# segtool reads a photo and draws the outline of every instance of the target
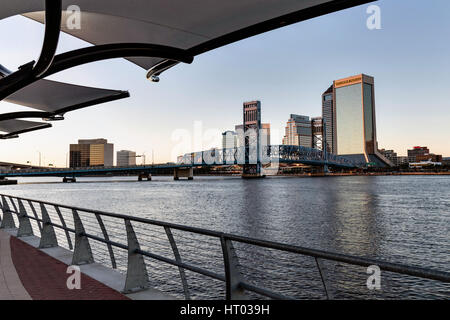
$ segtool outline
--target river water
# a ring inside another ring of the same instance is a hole
[[[378,259],[450,272],[450,176],[356,176],[352,177],[273,177],[255,180],[244,180],[238,177],[195,177],[193,181],[175,181],[170,177],[153,177],[153,181],[136,182],[135,177],[79,178],[77,183],[60,183],[60,178],[19,178],[19,185],[0,186],[0,193],[93,209],[132,215],[274,241],[306,247]],[[269,250],[264,252],[249,248],[242,248],[238,253],[243,272],[249,281],[297,298],[321,299],[325,297],[314,259],[287,255],[283,257]],[[381,290],[369,290],[366,285],[368,275],[365,268],[323,261],[322,267],[327,283],[329,295],[335,298],[450,298],[450,286],[433,281],[381,273]],[[162,267],[160,263],[149,265],[149,273],[154,286],[177,296],[182,294],[177,268]],[[187,273],[192,298],[221,298],[223,293],[222,283],[208,283],[205,277]],[[182,250],[182,258],[193,263],[220,257],[220,244],[202,246],[195,244]],[[220,260],[214,268],[223,273]],[[187,239],[176,239],[181,245]],[[200,247],[206,250],[203,256]]]

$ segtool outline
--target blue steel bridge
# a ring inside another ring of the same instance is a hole
[[[71,177],[117,174],[138,174],[139,180],[146,179],[151,179],[151,174],[164,170],[169,170],[173,169],[174,178],[185,177],[189,179],[193,177],[193,168],[252,164],[259,161],[261,165],[292,164],[301,164],[322,167],[326,171],[329,166],[341,169],[350,169],[356,167],[353,163],[345,158],[324,152],[321,150],[299,146],[285,145],[261,146],[262,151],[259,160],[256,156],[256,147],[250,147],[247,152],[247,162],[245,147],[222,149],[213,149],[205,151],[188,153],[181,157],[176,163],[172,163],[123,167],[93,167],[71,168],[41,168],[13,170],[4,170],[0,172],[0,179],[4,179],[10,177],[40,177],[44,176]]]

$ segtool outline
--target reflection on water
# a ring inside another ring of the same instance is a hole
[[[237,177],[197,177],[192,181],[174,181],[169,177],[154,177],[152,182],[135,182],[135,177],[95,178],[79,178],[77,183],[71,184],[58,183],[60,178],[46,178],[20,179],[21,184],[14,186],[0,186],[0,193],[101,210],[116,212],[211,229],[302,246],[374,258],[450,271],[450,241],[449,237],[450,221],[450,178],[442,176],[379,176],[370,177],[281,178],[273,177],[260,180],[244,180]],[[382,291],[377,293],[369,292],[365,286],[367,276],[365,269],[330,263],[325,260],[324,265],[335,297],[345,298],[360,297],[449,297],[449,286],[439,286],[437,295],[428,296],[429,286],[411,278],[399,278],[394,275],[384,274]],[[311,277],[300,282],[302,294],[297,297],[322,298],[322,293],[313,292],[319,284],[315,270],[310,275],[302,267],[309,266],[314,270],[314,262],[305,258],[291,257],[283,259],[269,252],[265,254],[283,262],[292,278]],[[274,281],[272,276],[265,279],[249,271],[249,277],[270,282],[273,287],[283,287],[283,281],[292,282],[292,279]],[[246,253],[242,258],[251,264],[261,259],[255,252]],[[260,262],[269,273],[277,271],[277,265],[272,265],[270,260]],[[420,288],[411,293],[411,287]]]

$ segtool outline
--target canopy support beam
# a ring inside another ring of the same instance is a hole
[[[60,30],[62,15],[62,0],[45,0],[45,34],[40,56],[38,62],[33,61],[22,66],[15,72],[1,78],[0,79],[0,101],[15,92],[26,86],[31,79],[39,79],[48,69],[51,65],[55,56],[56,51],[59,39]]]
[[[51,65],[44,73],[39,76],[33,75],[31,67],[35,62],[28,63],[23,67],[27,67],[26,71],[20,70],[0,79],[0,101],[32,83],[56,73],[84,64],[104,60],[116,58],[135,57],[153,57],[160,58],[187,63],[192,63],[194,58],[185,50],[161,45],[140,43],[120,43],[116,44],[109,44],[92,46],[75,50],[60,54],[55,56]]]
[[[38,77],[45,73],[51,65],[53,61],[57,48],[59,40],[62,12],[62,0],[45,0],[45,33],[44,40],[40,56],[37,63],[33,69],[33,72],[37,78]]]

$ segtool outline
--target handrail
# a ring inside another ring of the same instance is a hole
[[[318,260],[327,260],[365,267],[376,265],[382,270],[407,275],[450,283],[450,273],[431,269],[388,262],[380,260],[308,248],[270,241],[251,238],[222,232],[150,219],[72,206],[45,201],[0,194],[0,205],[3,216],[1,228],[9,227],[2,223],[6,221],[11,221],[11,215],[16,214],[19,218],[19,224],[29,224],[29,219],[42,223],[42,229],[38,228],[41,234],[41,241],[48,241],[48,233],[55,232],[48,229],[54,227],[65,231],[69,242],[70,240],[69,233],[74,234],[76,240],[85,239],[87,243],[90,239],[107,245],[113,268],[116,267],[115,258],[111,247],[128,250],[128,261],[134,263],[140,259],[133,259],[133,256],[138,255],[156,260],[179,268],[182,283],[186,299],[190,299],[184,270],[188,270],[201,275],[226,283],[226,299],[241,299],[244,291],[250,291],[269,298],[280,299],[294,299],[247,282],[239,271],[237,257],[232,242],[297,254],[314,258],[324,289],[327,298],[330,298],[328,293],[325,279]],[[97,235],[85,232],[82,226],[83,219],[79,219],[78,212],[92,214],[94,218],[105,217],[111,218],[128,223],[140,223],[164,228],[166,233],[171,235],[171,229],[219,239],[223,250],[224,275],[182,261],[180,253],[176,249],[175,237],[168,237],[167,241],[171,244],[175,259],[157,254],[141,249],[132,227],[127,228],[127,244],[110,240],[107,228],[101,223]],[[58,211],[62,209],[72,210],[74,216],[75,229],[67,227],[62,214],[58,213],[61,224],[51,222],[44,217],[42,210],[46,206],[54,207]],[[41,216],[39,219],[37,211],[31,204],[36,202],[41,209]],[[32,214],[27,213],[23,202],[28,203],[33,210]],[[135,266],[127,269],[127,275],[140,269]],[[130,287],[127,279],[126,291],[134,290],[136,285]],[[80,256],[79,247],[75,246],[74,255]],[[130,248],[130,241],[136,241],[132,251]],[[11,202],[14,210],[10,210],[7,199]],[[147,284],[143,283],[137,287],[144,288]],[[76,222],[81,224],[81,230],[77,226]],[[141,265],[141,270],[145,270],[145,266]],[[84,252],[81,256],[88,254]]]

